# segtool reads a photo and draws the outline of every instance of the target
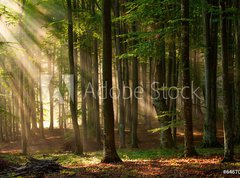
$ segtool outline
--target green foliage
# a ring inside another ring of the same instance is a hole
[[[165,123],[167,125],[163,126],[162,126],[158,128],[155,128],[147,131],[153,133],[165,131],[168,129],[172,127],[176,127],[182,125],[183,125],[183,120],[175,120],[173,121],[172,121]],[[166,117],[165,115],[164,117]]]
[[[3,19],[4,22],[8,25],[13,25],[17,23],[19,21],[19,17],[18,13],[14,10],[9,8],[0,2],[0,18]]]

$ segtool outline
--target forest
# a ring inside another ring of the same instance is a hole
[[[0,177],[155,177],[238,177],[240,173],[240,0],[74,0],[0,0]]]

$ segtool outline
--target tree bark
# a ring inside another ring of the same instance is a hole
[[[103,3],[103,59],[102,63],[103,67],[103,85],[105,85],[104,89],[103,90],[103,94],[105,95],[103,101],[103,105],[104,127],[104,136],[103,153],[104,153],[102,161],[104,163],[108,163],[121,162],[121,160],[118,155],[116,151],[115,145],[114,130],[114,118],[113,105],[113,101],[111,97],[112,81],[112,42],[111,21],[111,0],[104,0]]]
[[[43,113],[44,115],[43,110],[43,105],[42,90],[42,85],[41,70],[41,65],[40,63],[39,76],[39,103],[40,101],[39,106],[39,112],[40,110],[39,116],[39,118],[40,116],[39,121],[40,137],[43,139],[45,138],[44,133],[44,123],[43,116],[44,118]]]
[[[240,141],[240,89],[239,91],[240,85],[240,49],[240,17],[239,19],[240,11],[240,2],[238,1],[236,1],[236,8],[238,11],[236,19],[236,28],[235,26],[236,32],[236,93],[236,117],[235,115],[236,121],[235,121],[236,123],[235,140],[239,145]]]
[[[94,111],[95,129],[96,140],[99,145],[101,145],[101,129],[100,125],[99,106],[99,96],[98,92],[99,88],[98,84],[99,78],[99,70],[98,68],[99,64],[98,59],[99,61],[98,52],[98,41],[95,37],[95,39],[93,39],[93,49],[94,53],[93,58],[93,71],[94,71],[92,80],[93,86],[93,90],[95,95],[93,101]],[[95,0],[92,0],[92,14],[94,18],[96,14],[95,9],[96,8],[95,5],[96,4]]]
[[[49,85],[49,90],[50,106],[50,125],[49,127],[50,131],[53,131],[54,127],[54,112],[53,97],[53,91],[54,93],[53,88],[53,66],[54,54],[50,54],[50,57],[48,63],[48,71],[50,76],[51,74],[51,78],[52,77],[50,82]]]
[[[122,39],[118,36],[122,34],[121,30],[121,26],[120,22],[115,22],[115,39],[116,53],[117,69],[118,83],[118,87],[119,111],[119,130],[120,148],[125,148],[125,126],[124,109],[123,90],[123,77],[122,60],[118,57],[123,54],[122,41]],[[115,17],[118,18],[120,17],[120,5],[119,0],[115,0]]]
[[[196,156],[197,154],[194,147],[193,138],[193,133],[192,112],[192,108],[191,87],[190,74],[189,53],[189,36],[190,32],[189,27],[189,0],[181,0],[181,5],[182,23],[181,50],[181,60],[183,68],[183,87],[188,87],[184,90],[183,94],[185,98],[183,98],[183,105],[184,111],[183,109],[184,127],[184,144],[185,148],[184,156],[187,157]]]
[[[84,57],[86,56],[84,50],[82,49],[80,49],[80,67],[81,83],[81,100],[82,118],[83,135],[83,145],[85,148],[87,141],[87,121],[86,104],[86,98],[85,94],[86,90],[85,84],[86,86],[86,76],[85,74],[86,70],[85,72],[86,67],[85,62],[86,58]]]
[[[132,77],[133,75],[132,82],[133,80],[132,85],[132,118],[131,141],[131,147],[134,148],[138,148],[138,139],[137,135],[138,117],[138,95],[137,90],[139,82],[138,81],[138,58],[136,57],[133,58],[132,69]],[[134,24],[132,26],[132,31],[135,32],[137,31],[136,22],[134,22]],[[135,41],[134,43],[136,43]]]
[[[175,146],[174,145],[171,133],[171,126],[169,125],[171,121],[171,117],[167,115],[162,117],[162,115],[168,114],[169,109],[167,103],[167,99],[164,95],[165,88],[163,88],[166,84],[166,67],[165,42],[165,38],[162,38],[157,45],[159,53],[157,54],[159,55],[156,68],[156,76],[158,83],[157,84],[158,95],[154,95],[154,106],[157,113],[158,119],[160,124],[160,128],[168,127],[169,128],[162,130],[164,131],[160,131],[160,143],[161,147],[166,148],[172,148]],[[159,28],[164,29],[164,25],[162,23]],[[159,90],[160,87],[160,92]]]
[[[209,7],[217,9],[218,7],[218,0],[211,1],[207,0],[205,0],[203,6],[204,10],[203,14],[204,20],[204,39],[206,48],[205,49],[205,88],[206,108],[206,112],[204,124],[203,143],[203,147],[217,147],[222,146],[218,143],[216,134],[217,134],[216,122],[217,110],[217,57],[218,33],[218,20],[217,22],[218,17],[215,13],[211,12],[210,11]]]
[[[24,75],[23,71],[24,69],[22,65],[21,65],[19,69],[19,86],[20,84],[19,91],[20,95],[19,100],[19,104],[20,108],[19,113],[21,120],[21,138],[22,150],[22,154],[27,155],[28,153],[28,143],[27,139],[26,122],[24,112]],[[19,24],[20,27],[23,27],[23,19],[22,19],[25,9],[26,0],[23,0],[22,3],[22,12]],[[22,31],[19,32],[22,33]]]
[[[233,123],[234,119],[233,102],[233,92],[232,90],[234,78],[233,75],[233,58],[231,52],[232,48],[231,33],[232,33],[231,28],[231,20],[227,18],[231,15],[226,12],[227,7],[228,8],[232,6],[230,6],[230,2],[229,0],[225,1],[224,0],[220,0],[221,10],[221,32],[222,54],[223,58],[222,63],[223,71],[222,75],[223,83],[223,114],[224,136],[224,158],[221,162],[230,162],[234,160],[233,158],[234,152]]]
[[[72,98],[70,94],[70,108],[72,117],[72,121],[74,132],[76,148],[76,152],[75,153],[79,155],[83,154],[83,149],[82,142],[80,136],[80,131],[78,123],[77,112],[77,83],[76,70],[76,66],[74,60],[74,51],[73,38],[73,34],[72,7],[71,0],[67,0],[68,14],[68,38],[69,56],[70,73],[73,77],[73,82],[71,87],[73,87],[72,96]]]

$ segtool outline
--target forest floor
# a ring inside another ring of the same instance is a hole
[[[124,162],[120,164],[104,164],[100,163],[102,156],[102,151],[88,151],[82,157],[74,155],[71,152],[64,149],[64,145],[66,138],[62,136],[61,132],[57,130],[53,132],[46,131],[46,139],[32,139],[35,141],[31,141],[30,152],[33,157],[41,159],[54,158],[58,158],[59,163],[66,168],[58,174],[47,175],[46,177],[111,177],[115,178],[120,177],[239,177],[239,175],[232,174],[228,175],[223,173],[224,170],[240,170],[240,163],[220,163],[223,158],[223,148],[206,149],[201,147],[201,143],[202,137],[201,130],[195,132],[194,135],[197,152],[198,152],[200,156],[192,158],[182,158],[183,150],[183,134],[182,130],[179,130],[177,139],[178,145],[178,149],[171,150],[161,149],[159,147],[159,133],[153,133],[146,131],[143,126],[140,126],[139,133],[139,149],[135,149],[127,148],[118,150],[119,155]],[[25,164],[27,161],[26,157],[19,154],[20,150],[20,142],[12,142],[0,145],[0,158],[19,165]],[[240,145],[235,148],[236,159],[240,160]],[[222,142],[222,132],[221,129],[218,133],[219,140]],[[129,140],[129,132],[127,135],[127,140]]]

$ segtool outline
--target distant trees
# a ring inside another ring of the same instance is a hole
[[[193,124],[201,122],[201,116],[197,116],[196,108],[205,112],[203,131],[203,147],[215,147],[220,145],[217,139],[217,126],[221,121],[221,114],[223,110],[225,161],[233,161],[233,154],[234,142],[239,143],[240,137],[240,95],[239,91],[240,81],[240,64],[239,1],[208,0],[198,1],[181,0],[180,4],[173,1],[152,1],[138,0],[130,1],[66,0],[66,4],[56,0],[41,2],[37,5],[30,1],[22,0],[22,14],[16,16],[6,7],[0,8],[1,21],[6,21],[6,25],[19,24],[10,31],[19,43],[24,55],[13,54],[9,51],[1,49],[1,56],[4,60],[4,64],[0,66],[1,87],[0,94],[0,142],[9,141],[21,132],[22,150],[26,155],[32,138],[43,138],[47,135],[46,124],[50,131],[57,127],[54,123],[59,122],[58,126],[62,134],[68,133],[69,129],[73,129],[76,153],[81,155],[91,145],[95,143],[97,148],[102,147],[102,136],[104,136],[104,153],[103,162],[121,162],[116,152],[114,122],[118,124],[117,141],[120,148],[130,147],[135,148],[141,147],[141,137],[138,138],[139,128],[144,127],[144,133],[152,129],[160,132],[160,146],[166,148],[175,148],[177,143],[177,127],[184,128],[185,156],[197,156],[193,140]],[[8,84],[5,72],[9,70],[10,60],[17,58],[15,71],[10,74],[11,84]],[[204,84],[203,94],[198,90],[199,97],[193,96],[191,80],[198,85]],[[42,74],[53,75],[46,97],[44,86],[46,83]],[[59,86],[61,100],[58,104],[55,97],[58,93]],[[71,74],[70,81],[70,89],[65,74]],[[157,82],[156,91],[153,90],[153,82]],[[38,19],[34,28],[32,19]],[[157,100],[154,92],[160,92]],[[39,34],[34,34],[43,25]],[[33,67],[37,67],[33,72],[28,69]],[[144,88],[144,93],[140,92],[140,87]],[[221,35],[221,44],[217,41]],[[222,57],[222,64],[217,62]],[[40,6],[44,11],[38,11]],[[115,13],[110,13],[112,7]],[[45,101],[49,95],[50,101]],[[99,2],[104,2],[102,7]],[[222,75],[222,80],[217,79]],[[222,70],[218,70],[221,64]],[[223,87],[221,91],[217,88]],[[153,124],[160,122],[157,126]],[[204,82],[201,76],[205,77]]]

